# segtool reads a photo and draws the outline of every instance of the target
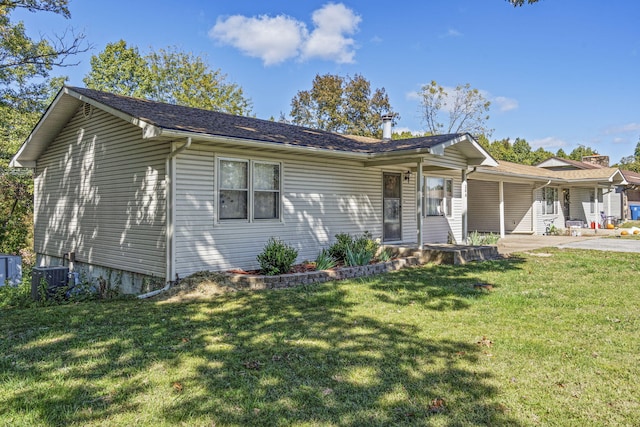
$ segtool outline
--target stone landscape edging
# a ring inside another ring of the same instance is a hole
[[[421,264],[419,258],[414,256],[399,258],[384,262],[361,266],[343,267],[330,270],[322,270],[298,273],[293,273],[273,276],[263,275],[253,275],[232,273],[228,272],[224,273],[229,282],[235,286],[241,288],[255,290],[288,288],[300,285],[322,283],[331,281],[370,276],[387,272],[396,271],[408,267],[413,267]]]

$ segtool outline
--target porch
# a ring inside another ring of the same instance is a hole
[[[421,249],[417,243],[416,243],[407,245],[384,245],[393,257],[403,258],[408,257],[415,257],[420,264],[432,263],[441,264],[462,265],[474,261],[482,261],[500,258],[500,254],[497,246],[473,246],[450,244],[423,244]]]

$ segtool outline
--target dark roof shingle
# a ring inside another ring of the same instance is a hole
[[[379,139],[358,137],[298,126],[272,121],[176,105],[112,94],[85,88],[67,87],[71,90],[128,115],[164,129],[190,132],[216,136],[246,139],[271,143],[358,153],[379,153],[432,147],[463,136],[465,134],[453,134],[430,136],[399,140],[384,141]]]

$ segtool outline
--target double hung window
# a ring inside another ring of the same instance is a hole
[[[218,159],[218,220],[279,220],[281,216],[280,212],[281,178],[281,165],[277,163],[238,159]]]

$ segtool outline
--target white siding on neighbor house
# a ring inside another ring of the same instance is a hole
[[[528,233],[532,232],[532,215],[533,209],[532,205],[533,189],[532,185],[528,184],[504,183],[505,219],[505,231],[509,233]]]
[[[299,156],[276,157],[272,154],[246,151],[215,151],[205,146],[196,146],[186,152],[179,155],[177,160],[175,237],[176,241],[176,271],[181,276],[201,270],[223,270],[233,268],[258,268],[256,258],[270,237],[277,237],[299,250],[298,261],[315,259],[320,248],[329,246],[335,239],[335,234],[345,232],[354,235],[368,231],[375,237],[382,237],[382,168],[364,168],[354,163]],[[229,220],[216,222],[215,175],[216,156],[256,160],[279,161],[282,166],[282,198],[283,202],[282,221],[263,221]]]
[[[35,195],[34,240],[36,253],[59,258],[66,252],[75,252],[76,260],[80,262],[142,274],[165,277],[165,215],[164,160],[170,151],[168,143],[157,143],[141,140],[141,129],[95,108],[89,118],[84,117],[80,109],[38,160],[34,180]]]
[[[469,205],[469,231],[500,233],[500,207],[499,182],[474,180],[472,178],[469,182],[469,193],[468,197]],[[533,209],[532,199],[533,187],[529,184],[503,182],[504,210],[504,224],[506,233],[532,233]]]
[[[553,225],[558,228],[561,229],[565,227],[565,221],[562,208],[562,188],[550,187],[549,188],[558,188],[558,199],[555,203],[557,213],[553,214],[542,214],[543,198],[543,194],[544,188],[538,188],[533,192],[534,197],[535,221],[534,226],[534,234],[545,234],[547,222],[544,222],[553,220]]]
[[[500,232],[499,194],[498,182],[468,179],[468,229],[470,233],[475,231],[482,232]]]
[[[589,226],[592,221],[601,222],[601,216],[600,212],[604,211],[606,216],[612,216],[618,218],[622,218],[622,194],[616,193],[614,188],[606,189],[602,189],[602,198],[599,199],[597,212],[591,212],[593,207],[592,201],[595,188],[579,187],[581,188],[571,188],[570,197],[570,215],[571,219],[579,219],[585,221]]]

